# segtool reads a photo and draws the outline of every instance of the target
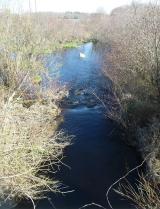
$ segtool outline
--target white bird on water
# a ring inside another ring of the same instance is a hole
[[[80,58],[85,58],[86,56],[84,53],[80,52]]]

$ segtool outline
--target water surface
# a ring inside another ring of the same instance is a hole
[[[37,209],[49,209],[53,208],[60,209],[77,209],[85,205],[93,202],[102,205],[108,209],[109,207],[106,200],[106,192],[110,185],[126,173],[128,169],[132,168],[139,164],[139,157],[135,150],[125,145],[120,136],[113,122],[105,118],[105,111],[99,100],[94,96],[93,91],[99,96],[104,92],[104,82],[107,86],[107,82],[102,73],[102,57],[101,50],[96,49],[91,42],[78,48],[69,50],[49,56],[46,63],[48,67],[51,77],[53,77],[58,74],[59,80],[62,85],[67,84],[70,90],[68,101],[63,104],[64,112],[63,110],[64,121],[61,125],[60,129],[64,129],[67,134],[75,136],[72,145],[66,148],[64,152],[64,158],[63,163],[68,166],[61,165],[56,175],[56,176],[62,183],[65,188],[63,191],[74,191],[74,192],[63,194],[48,194],[49,200],[44,200],[38,202]],[[128,202],[124,200],[112,191],[109,196],[112,204],[115,209],[133,209],[134,207]],[[137,174],[136,172],[129,175],[129,179],[133,184],[136,180]],[[15,208],[16,209],[28,209],[30,208],[29,204],[24,204]],[[80,58],[80,52],[85,54],[85,58]],[[90,206],[89,208],[99,208],[96,206]]]

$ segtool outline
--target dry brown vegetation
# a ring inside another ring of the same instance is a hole
[[[59,191],[60,185],[56,179],[50,179],[48,176],[49,172],[55,173],[55,165],[61,162],[64,147],[69,146],[70,139],[61,132],[56,132],[58,125],[57,117],[62,113],[57,104],[67,93],[66,87],[61,87],[57,84],[56,79],[48,79],[47,88],[42,88],[41,83],[43,78],[42,73],[48,75],[43,63],[39,55],[51,52],[58,48],[62,48],[64,43],[77,40],[82,41],[79,36],[70,33],[66,34],[66,38],[56,34],[61,32],[60,28],[61,20],[55,18],[50,20],[39,15],[13,15],[8,12],[0,13],[0,31],[1,35],[0,40],[0,124],[0,176],[0,201],[3,201],[26,198],[31,200],[33,204],[35,199],[44,197],[46,191],[51,191],[55,192]],[[64,23],[63,28],[63,36],[68,23]],[[62,43],[62,38],[64,42]]]
[[[160,201],[159,196],[160,190],[156,182],[148,180],[147,177],[145,177],[142,175],[139,180],[138,185],[135,189],[130,183],[126,181],[126,183],[120,185],[118,189],[118,190],[115,191],[124,197],[129,199],[138,206],[139,209],[159,209],[160,207]]]
[[[109,106],[107,116],[119,123],[125,132],[125,139],[128,143],[138,147],[144,158],[149,155],[149,160],[147,157],[148,175],[151,178],[143,179],[136,192],[129,192],[128,186],[124,192],[121,192],[138,204],[140,208],[154,208],[158,209],[160,207],[159,203],[160,201],[158,191],[159,193],[160,173],[160,108],[159,110],[160,102],[160,7],[158,2],[147,4],[145,5],[134,3],[130,6],[118,8],[113,11],[110,16],[103,18],[99,25],[99,30],[101,34],[98,39],[108,48],[104,65],[104,73],[112,82],[112,92],[111,96],[106,97],[106,102]],[[157,194],[154,199],[153,197],[155,193]]]
[[[57,104],[67,95],[66,87],[59,87],[56,77],[51,79],[48,75],[42,57],[56,50],[74,47],[85,40],[89,39],[90,35],[85,19],[90,17],[85,14],[61,14],[45,13],[13,14],[6,10],[0,12],[0,105],[0,160],[0,201],[26,198],[31,200],[34,206],[34,200],[43,197],[48,189],[56,193],[59,189],[59,183],[55,178],[51,179],[47,177],[47,173],[51,172],[55,173],[55,165],[58,164],[63,156],[63,148],[70,144],[70,139],[62,133],[57,132],[58,122],[61,111]],[[43,75],[47,80],[47,88],[42,87]],[[75,18],[75,15],[78,15],[79,19]]]
[[[67,94],[65,88],[61,89],[56,82],[51,81],[48,89],[42,89],[41,85],[42,79],[41,72],[46,73],[46,70],[41,59],[40,55],[52,52],[58,49],[73,47],[78,43],[88,39],[99,40],[108,51],[105,56],[104,71],[105,75],[112,81],[112,95],[104,101],[109,104],[108,116],[120,124],[126,134],[126,139],[130,144],[135,145],[140,149],[144,158],[149,154],[150,158],[147,158],[148,173],[147,177],[141,177],[138,187],[136,190],[128,185],[120,187],[120,193],[134,202],[141,208],[155,209],[159,209],[159,198],[160,170],[160,111],[159,107],[160,103],[160,7],[157,3],[145,5],[142,5],[133,3],[133,5],[115,9],[110,15],[100,14],[94,14],[78,20],[65,15],[45,14],[40,13],[30,14],[12,14],[8,11],[0,13],[0,107],[1,111],[0,116],[0,123],[2,124],[0,128],[0,193],[1,199],[26,198],[33,200],[42,197],[44,192],[48,190],[57,191],[58,185],[55,179],[50,180],[46,175],[42,175],[54,164],[59,163],[63,153],[63,148],[69,144],[69,139],[61,133],[56,133],[57,123],[57,117],[61,113],[56,103],[60,100]],[[51,172],[55,172],[54,168]]]
[[[38,102],[28,108],[23,107],[23,105],[19,103],[19,99],[13,99],[11,95],[5,103],[2,99],[0,106],[1,107],[0,120],[1,125],[0,130],[0,163],[1,167],[0,172],[0,196],[2,199],[25,198],[35,199],[40,198],[44,191],[58,191],[58,181],[49,179],[44,173],[47,172],[56,172],[53,168],[49,170],[49,166],[59,163],[62,156],[64,147],[69,144],[68,138],[62,133],[56,133],[57,122],[55,120],[60,111],[52,104],[45,105]]]
[[[0,172],[0,197],[1,201],[30,199],[34,206],[34,200],[44,197],[46,191],[58,192],[60,189],[60,184],[56,179],[47,177],[50,172],[54,174],[56,170],[55,165],[60,164],[63,154],[64,147],[68,146],[70,142],[69,137],[62,132],[56,132],[58,125],[57,117],[59,116],[61,111],[55,103],[61,99],[65,95],[65,91],[61,92],[57,89],[49,90],[43,93],[44,98],[38,99],[28,106],[24,106],[24,100],[17,90],[11,94],[7,89],[1,87],[0,91],[1,95],[0,110],[1,108],[0,117],[0,124],[1,122],[0,131],[0,163],[1,167]]]

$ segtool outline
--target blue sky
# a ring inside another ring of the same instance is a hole
[[[29,1],[33,12],[35,9],[35,1],[36,1],[37,9],[37,11],[51,11],[58,12],[71,11],[90,12],[94,12],[98,9],[97,8],[103,7],[108,14],[112,9],[113,9],[119,6],[129,4],[133,1],[132,0],[0,0],[1,5],[4,7],[9,5],[10,8],[15,11],[28,11],[29,9]],[[148,2],[149,0],[140,0],[137,2]]]

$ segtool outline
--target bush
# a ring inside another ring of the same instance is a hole
[[[147,127],[139,128],[137,132],[137,136],[139,147],[145,158],[148,154],[150,154],[150,158],[147,160],[147,164],[150,172],[150,176],[152,176],[152,180],[153,179],[158,183],[160,183],[160,124],[159,119],[155,118],[156,119],[153,119]]]
[[[56,37],[51,36],[53,28],[48,26],[40,17],[32,15],[22,15],[6,13],[1,12],[0,15],[0,30],[1,34],[0,41],[0,124],[0,187],[0,201],[26,198],[31,200],[34,205],[34,199],[42,198],[48,190],[55,192],[59,190],[60,183],[55,180],[48,177],[49,172],[55,172],[55,165],[59,163],[62,157],[63,150],[70,142],[69,137],[65,136],[62,132],[56,132],[58,125],[58,117],[61,112],[57,104],[67,93],[66,89],[58,86],[55,80],[48,79],[46,70],[43,61],[39,56],[41,53],[45,54],[47,50],[55,51],[55,45],[58,42]],[[40,84],[43,80],[44,73],[48,80],[47,87]]]
[[[107,31],[106,39],[111,47],[110,51],[106,54],[106,60],[104,64],[104,73],[109,77],[112,82],[113,87],[112,88],[113,92],[111,97],[106,99],[110,101],[110,107],[107,114],[110,116],[125,128],[127,132],[131,131],[136,133],[138,127],[148,126],[148,123],[155,117],[160,115],[159,109],[160,87],[160,63],[159,59],[160,53],[160,47],[159,43],[160,37],[160,18],[159,16],[160,8],[158,4],[144,4],[146,5],[132,4],[134,5],[115,9],[108,18],[106,25],[106,27],[102,30]]]
[[[123,186],[121,194],[130,199],[141,208],[148,209],[156,209],[160,208],[159,190],[160,160],[160,132],[160,112],[159,108],[160,102],[160,22],[160,5],[156,3],[142,4],[138,4],[134,3],[130,6],[123,7],[115,9],[107,19],[106,25],[103,25],[103,30],[99,36],[100,41],[107,43],[106,48],[108,48],[104,65],[104,74],[113,82],[111,87],[113,92],[110,97],[106,96],[106,105],[110,104],[107,115],[120,124],[125,132],[125,140],[131,144],[139,148],[144,158],[148,155],[151,157],[147,160],[149,175],[147,178],[142,178],[136,191],[129,184],[127,187]]]
[[[69,145],[69,138],[60,132],[56,134],[57,124],[56,117],[61,113],[54,104],[46,104],[36,103],[27,109],[20,104],[18,99],[13,99],[11,95],[5,102],[6,92],[1,97],[1,101],[0,105],[1,109],[0,116],[0,168],[0,196],[1,200],[8,199],[19,199],[26,198],[32,200],[43,197],[44,193],[49,190],[56,192],[59,188],[59,183],[54,179],[48,179],[46,172],[54,172],[54,168],[50,165],[55,165],[60,162],[63,150],[65,146]]]

